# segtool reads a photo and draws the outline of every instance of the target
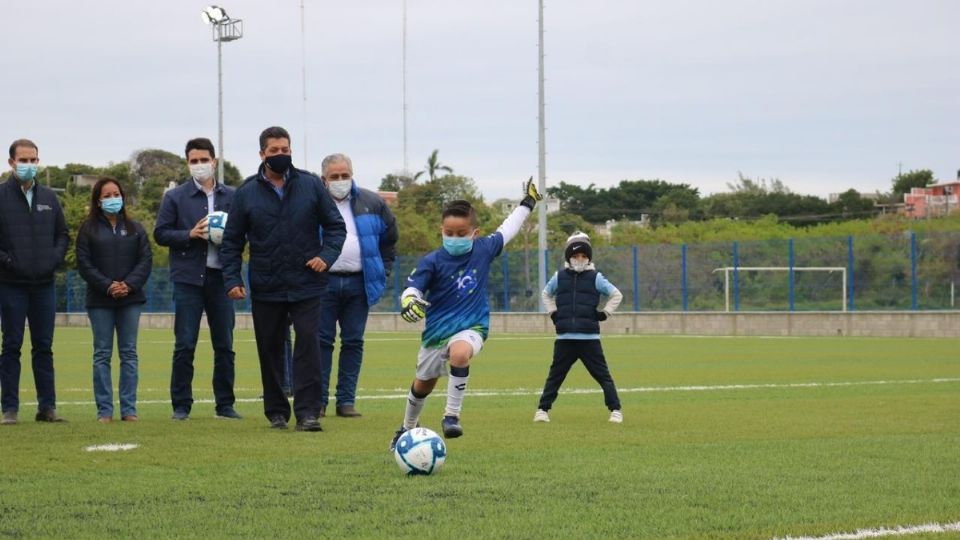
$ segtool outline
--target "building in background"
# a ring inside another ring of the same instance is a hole
[[[958,195],[960,191],[960,181],[935,184],[929,186],[912,188],[910,193],[904,194],[904,211],[907,216],[917,219],[921,219],[945,216],[956,211],[960,206],[960,199]]]

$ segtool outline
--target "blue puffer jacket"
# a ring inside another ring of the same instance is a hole
[[[243,284],[241,272],[242,254],[248,241],[250,248],[249,271],[249,292],[253,300],[272,302],[295,302],[319,296],[322,292],[326,281],[323,275],[315,272],[305,265],[309,260],[319,256],[329,267],[338,258],[346,233],[345,224],[333,200],[319,178],[308,172],[291,167],[286,174],[282,200],[264,175],[262,164],[259,172],[246,180],[235,192],[220,251],[226,291]],[[322,244],[317,231],[322,226],[326,234]]]
[[[368,305],[372,306],[378,302],[385,290],[387,276],[391,273],[396,254],[396,244],[398,240],[398,233],[395,218],[384,200],[375,192],[359,187],[354,180],[351,190],[351,199],[350,204],[357,230],[361,253],[364,282]]]

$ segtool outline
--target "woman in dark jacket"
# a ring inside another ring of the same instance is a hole
[[[141,224],[128,218],[123,206],[124,194],[119,182],[112,178],[103,177],[93,186],[88,216],[81,226],[77,237],[76,258],[80,275],[87,283],[86,306],[93,333],[93,383],[99,423],[113,422],[113,397],[111,373],[111,363],[114,335],[116,331],[120,362],[119,395],[122,421],[137,421],[136,398],[138,379],[137,335],[140,316],[145,299],[143,290],[152,269],[152,256],[147,234]]]

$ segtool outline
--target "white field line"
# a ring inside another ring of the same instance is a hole
[[[110,443],[107,444],[87,446],[84,451],[91,452],[109,452],[126,451],[138,448],[139,444],[127,443]]]
[[[666,335],[624,334],[604,334],[602,340],[619,339],[660,339],[664,338],[685,339],[737,339],[772,340],[801,340],[809,338],[802,336],[740,336],[718,335]],[[487,341],[551,341],[555,339],[556,335],[541,335],[497,334],[490,337]],[[364,342],[399,342],[420,341],[419,334],[400,332],[394,332],[395,337],[379,337],[365,338]],[[154,345],[165,344],[172,345],[176,342],[172,338],[164,340],[139,340],[137,344],[150,344]],[[91,340],[81,341],[57,342],[63,345],[92,345],[92,337]],[[256,339],[250,338],[244,339],[234,339],[234,342],[249,343],[255,343]],[[845,340],[862,339],[876,339],[847,336]],[[198,339],[198,343],[211,343],[210,339]]]
[[[903,536],[927,533],[937,533],[956,532],[960,531],[960,522],[944,524],[931,523],[913,526],[898,526],[891,528],[882,527],[874,529],[859,529],[855,532],[851,533],[837,533],[821,536],[786,537],[777,540],[855,540],[869,538],[875,538],[895,536]]]
[[[693,392],[765,389],[799,389],[865,386],[954,383],[960,382],[960,378],[933,378],[927,379],[883,380],[865,381],[749,384],[713,385],[618,388],[618,393]],[[540,395],[542,388],[518,388],[511,390],[491,390],[477,389],[468,391],[468,396],[485,397],[532,396]],[[370,392],[392,392],[385,394],[360,394],[358,400],[390,400],[407,398],[406,390],[399,388],[392,389],[371,389]],[[597,387],[588,389],[562,389],[561,394],[598,394],[603,392]],[[93,401],[59,401],[58,405],[91,405]],[[161,400],[138,400],[138,404],[169,404],[168,398]],[[236,402],[247,403],[263,401],[259,398],[237,398]],[[214,403],[214,399],[195,399],[193,403]],[[35,401],[25,405],[36,405]],[[88,393],[93,391],[87,388]]]

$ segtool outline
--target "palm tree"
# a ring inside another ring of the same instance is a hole
[[[435,181],[438,171],[443,171],[449,173],[453,172],[452,168],[439,162],[438,155],[438,149],[435,149],[428,158],[425,170],[417,172],[412,179],[415,181],[422,175],[426,173],[430,181]]]

